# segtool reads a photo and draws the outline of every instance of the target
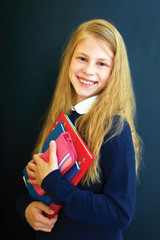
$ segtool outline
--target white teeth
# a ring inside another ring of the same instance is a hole
[[[94,83],[92,82],[81,79],[79,79],[80,81],[81,82],[88,85],[92,85]]]

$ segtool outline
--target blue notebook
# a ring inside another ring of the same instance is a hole
[[[42,196],[38,195],[33,186],[31,185],[33,184],[28,183],[27,180],[29,179],[28,175],[26,171],[26,168],[24,168],[23,171],[23,176],[24,174],[23,178],[29,193],[30,197],[35,200],[42,202],[47,205],[49,205],[51,202],[52,201],[50,197],[46,194]]]
[[[44,143],[43,145],[42,152],[43,153],[49,148],[49,144],[51,140],[56,140],[59,136],[61,133],[66,132],[63,123],[58,123],[57,125],[47,138]]]

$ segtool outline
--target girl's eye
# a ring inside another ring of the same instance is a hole
[[[79,58],[79,59],[84,62],[87,61],[86,58],[82,57]]]
[[[103,67],[107,65],[106,64],[102,62],[99,62],[98,65]]]

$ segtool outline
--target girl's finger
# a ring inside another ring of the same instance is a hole
[[[33,157],[33,159],[29,162],[34,163],[36,164],[37,160],[38,161],[42,159],[40,158],[43,153],[37,153],[39,154],[34,154]]]
[[[50,143],[50,150],[49,163],[51,167],[52,165],[51,169],[52,167],[52,170],[58,169],[58,163],[56,151],[56,142],[52,140]]]
[[[52,231],[53,226],[51,227],[40,226],[36,226],[35,230],[37,231],[50,232]]]
[[[50,143],[50,154],[49,158],[50,162],[56,161],[54,160],[57,158],[56,151],[56,142],[52,140]]]
[[[28,176],[35,178],[35,172],[30,169],[29,168],[27,165],[26,169]]]
[[[38,231],[50,232],[55,224],[56,223],[48,225],[47,225],[43,223],[38,221],[38,222],[35,223],[34,228],[37,232]]]
[[[44,212],[48,214],[53,214],[54,212],[54,210],[52,209],[47,205],[41,202],[38,202],[37,206],[40,211],[40,212]],[[51,221],[50,219],[49,221]],[[43,219],[44,219],[44,218],[43,217]]]
[[[27,182],[33,185],[37,185],[38,183],[36,179],[28,179]]]
[[[27,166],[29,170],[35,171],[36,167],[36,164],[31,161],[30,161]]]

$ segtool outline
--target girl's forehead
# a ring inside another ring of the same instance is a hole
[[[108,42],[94,36],[88,35],[90,36],[88,36],[80,41],[77,45],[75,49],[74,53],[92,53],[101,55],[105,57],[107,56],[112,59],[114,58],[114,54]]]

